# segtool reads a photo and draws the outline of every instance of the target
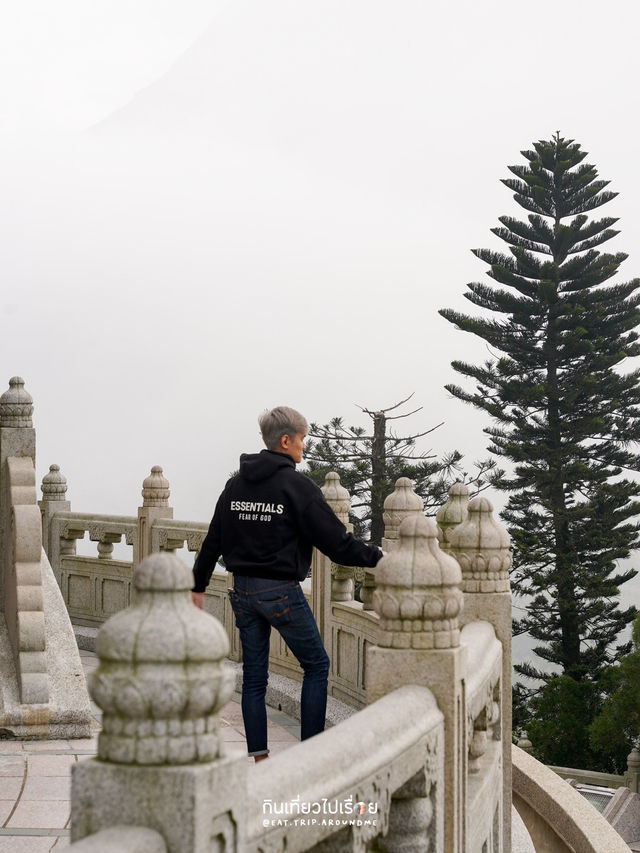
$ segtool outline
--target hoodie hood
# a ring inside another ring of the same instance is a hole
[[[287,467],[295,468],[295,460],[287,454],[267,450],[263,450],[259,453],[255,454],[242,454],[240,457],[240,464],[239,473],[242,478],[250,482],[259,482],[267,479],[274,475],[277,471]]]

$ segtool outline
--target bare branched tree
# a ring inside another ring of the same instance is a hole
[[[410,417],[423,410],[421,406],[406,412],[397,411],[412,399],[413,394],[388,407],[374,410],[363,406],[357,406],[372,421],[372,429],[368,431],[362,427],[345,425],[342,418],[336,417],[323,426],[312,422],[309,432],[310,439],[305,456],[311,478],[321,486],[327,472],[333,470],[340,474],[341,480],[352,496],[352,520],[357,533],[362,536],[368,535],[372,542],[380,544],[384,532],[383,517],[384,498],[393,490],[394,483],[399,477],[406,476],[414,482],[416,492],[425,500],[425,511],[429,514],[445,501],[448,489],[455,480],[465,480],[476,493],[487,486],[490,476],[495,473],[495,462],[491,460],[474,463],[475,471],[472,476],[463,470],[461,453],[455,449],[439,459],[431,450],[420,450],[416,443],[440,427],[443,423],[405,435],[399,435],[390,422]]]

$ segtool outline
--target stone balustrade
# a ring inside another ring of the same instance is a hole
[[[46,525],[43,534],[44,541],[49,543],[49,557],[70,615],[75,624],[97,627],[113,614],[129,605],[131,598],[131,579],[134,557],[138,550],[138,525],[135,517],[74,513],[68,510],[57,512],[50,502],[45,499],[46,494],[43,487],[43,499],[40,503],[43,521]],[[90,541],[97,543],[96,556],[84,556],[76,554],[76,542],[85,538],[87,534]],[[114,544],[122,542],[132,547],[131,560],[118,560],[113,557]]]
[[[97,643],[100,664],[91,681],[91,693],[105,714],[98,759],[80,764],[73,771],[72,839],[86,839],[116,824],[147,827],[162,835],[169,851],[204,851],[215,837],[217,849],[231,851],[364,850],[450,853],[486,849],[507,851],[502,842],[502,768],[510,758],[502,753],[501,723],[502,647],[491,624],[476,619],[459,630],[463,606],[462,573],[456,560],[439,548],[436,522],[416,513],[404,516],[394,549],[377,566],[373,598],[376,620],[359,606],[360,615],[375,625],[374,640],[366,649],[367,707],[338,726],[250,769],[242,755],[227,754],[217,738],[217,713],[232,688],[233,677],[221,660],[230,651],[226,632],[216,619],[192,608],[189,598],[191,570],[169,552],[147,556],[134,572],[135,602],[102,626]],[[333,602],[332,607],[355,608],[358,602]],[[325,586],[330,591],[331,571],[325,571]]]
[[[141,827],[162,835],[169,853],[200,853],[212,849],[230,851],[364,850],[375,839],[377,851],[442,851],[445,815],[444,720],[431,691],[424,686],[408,684],[392,690],[340,726],[293,747],[248,771],[245,754],[227,751],[218,737],[217,713],[231,694],[234,677],[222,660],[229,650],[226,635],[218,620],[192,607],[189,595],[191,570],[174,555],[166,553],[147,556],[134,572],[135,603],[106,622],[98,634],[97,652],[100,662],[90,682],[91,694],[104,713],[98,758],[74,765],[72,783],[72,839],[82,849],[102,849],[108,829],[117,825],[122,843],[132,843]]]
[[[31,736],[53,736],[52,724],[60,724],[57,736],[84,735],[82,696],[64,718],[51,691],[75,670],[77,651],[58,639],[65,634],[61,590],[75,621],[102,626],[96,647],[101,661],[90,688],[104,715],[98,758],[75,765],[73,773],[72,846],[79,850],[165,850],[169,853],[203,853],[207,851],[420,851],[432,853],[509,853],[511,834],[511,615],[509,539],[486,498],[469,499],[467,487],[456,483],[435,521],[427,518],[410,482],[402,477],[385,503],[385,556],[375,571],[364,575],[364,604],[353,599],[353,581],[359,576],[314,552],[311,578],[304,586],[331,658],[329,693],[353,709],[352,715],[338,726],[249,768],[246,756],[227,751],[219,739],[217,716],[236,680],[222,659],[240,660],[239,644],[226,594],[230,579],[222,567],[214,572],[202,613],[190,604],[191,570],[171,552],[199,550],[208,524],[173,520],[168,481],[159,465],[144,479],[137,517],[72,513],[64,474],[53,464],[44,478],[38,514],[34,485],[35,434],[31,426],[31,400],[18,376],[0,400],[0,489],[1,505],[0,644],[11,649],[18,693],[26,700],[22,721],[6,716],[12,697],[1,680],[0,724]],[[595,853],[620,849],[600,817],[591,817],[545,775],[545,768],[516,748],[515,802],[533,838],[559,838],[558,844]],[[332,473],[322,489],[334,511],[348,522],[349,495]],[[278,638],[273,639],[270,670],[298,679],[299,667]],[[95,556],[77,555],[75,544],[86,537],[97,544]],[[130,559],[113,559],[117,542],[131,547]],[[630,759],[629,776],[639,777],[640,758]],[[282,816],[316,819],[316,823],[281,822]],[[46,613],[44,642],[37,629]],[[21,644],[29,634],[34,648]]]

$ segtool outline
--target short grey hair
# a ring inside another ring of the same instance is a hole
[[[267,449],[272,450],[276,449],[283,435],[289,435],[292,439],[297,433],[308,433],[308,422],[301,413],[292,408],[284,406],[278,406],[262,414],[259,418],[259,423],[262,437]]]

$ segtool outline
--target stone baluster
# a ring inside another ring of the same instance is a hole
[[[364,571],[362,583],[360,590],[360,598],[363,605],[363,609],[371,611],[374,610],[373,601],[373,596],[375,588],[375,576],[372,572]]]
[[[97,543],[98,558],[104,560],[109,560],[113,558],[114,544],[122,542],[122,533],[108,531],[101,523],[91,523],[88,529],[90,541]],[[72,531],[67,529],[67,537]]]
[[[449,545],[450,535],[456,527],[467,519],[468,513],[469,492],[468,488],[464,483],[457,481],[450,487],[447,502],[436,512],[436,520],[439,530],[439,540],[442,548],[448,551]]]
[[[448,551],[458,562],[462,571],[464,598],[463,625],[475,620],[487,621],[492,624],[503,649],[500,705],[499,709],[500,725],[494,727],[495,737],[501,740],[503,759],[503,794],[502,809],[504,838],[511,838],[511,798],[512,794],[511,739],[512,708],[511,703],[512,681],[512,604],[509,579],[509,571],[512,561],[509,535],[505,527],[493,518],[493,506],[486,497],[476,497],[469,502],[467,518],[449,531]]]
[[[341,485],[339,475],[334,472],[328,472],[325,478],[325,482],[321,490],[325,498],[337,517],[344,523],[348,531],[352,533],[353,527],[349,520],[350,498],[348,490]],[[342,566],[331,563],[331,601],[351,601],[354,597],[354,568]]]
[[[49,473],[44,476],[41,484],[42,498],[39,502],[42,518],[43,545],[51,563],[56,578],[60,584],[61,570],[59,558],[66,555],[74,555],[76,551],[76,539],[63,539],[56,543],[52,539],[52,517],[57,513],[71,511],[71,503],[66,499],[67,481],[57,464],[51,464]]]
[[[467,750],[465,740],[463,662],[460,640],[459,618],[463,604],[461,570],[455,559],[440,550],[436,522],[415,512],[401,523],[396,547],[382,559],[376,568],[376,587],[373,598],[375,610],[379,614],[378,645],[367,649],[368,701],[372,702],[398,687],[408,684],[419,684],[430,688],[444,717],[445,731],[444,758],[445,809],[444,820],[444,852],[453,853],[464,849]],[[425,825],[432,811],[424,799],[431,795],[429,784],[416,799],[415,807],[405,801],[401,807],[402,819],[395,823],[390,819],[390,827],[395,826],[384,842],[389,850],[428,850]],[[415,824],[424,840],[407,847],[406,835]]]
[[[114,546],[113,542],[100,540],[97,545],[98,558],[102,560],[107,559],[112,559],[113,552]]]
[[[243,829],[246,818],[246,755],[236,752],[226,757],[220,733],[218,713],[232,695],[235,678],[223,660],[228,652],[228,640],[221,622],[192,606],[189,591],[193,583],[191,570],[173,554],[162,553],[149,556],[134,570],[135,604],[111,617],[99,631],[96,648],[100,664],[88,681],[92,696],[103,712],[103,728],[99,736],[98,758],[75,764],[72,777],[72,841],[78,840],[109,826],[146,826],[159,832],[165,839],[169,853],[193,853],[211,849],[231,851],[243,849]]]
[[[173,509],[169,505],[170,489],[168,480],[164,477],[162,467],[157,465],[151,468],[151,473],[143,482],[142,494],[143,500],[143,506],[138,508],[138,526],[137,549],[134,545],[134,566],[139,564],[145,557],[152,553],[152,529],[154,522],[158,519],[173,519]]]
[[[398,851],[416,851],[416,853],[434,853],[439,849],[434,842],[436,838],[442,838],[442,828],[433,826],[435,814],[432,792],[436,779],[428,767],[426,767],[393,793],[389,813],[389,827],[386,835],[378,837],[376,848],[384,853],[398,853]]]

